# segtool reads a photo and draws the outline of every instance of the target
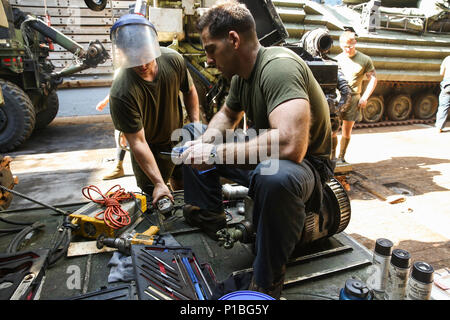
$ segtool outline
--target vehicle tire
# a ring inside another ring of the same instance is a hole
[[[392,97],[387,104],[387,108],[386,112],[389,119],[395,121],[400,121],[409,119],[412,112],[412,101],[410,96],[406,94],[399,94]]]
[[[423,93],[414,100],[414,104],[413,111],[416,118],[425,120],[432,118],[436,114],[438,107],[439,102],[438,97],[431,93]]]
[[[373,123],[377,122],[381,120],[384,112],[384,101],[382,97],[378,96],[374,96],[370,98],[369,99],[366,106],[366,107],[362,109],[362,111],[363,121],[367,123]]]
[[[86,5],[92,10],[95,11],[101,11],[106,7],[108,0],[84,0]]]
[[[53,121],[57,114],[59,109],[59,101],[58,96],[56,90],[54,90],[46,97],[42,97],[40,103],[45,105],[41,112],[36,113],[36,120],[35,129],[42,129],[46,127]]]
[[[0,152],[4,153],[11,151],[16,148],[28,139],[32,132],[35,126],[35,112],[33,104],[27,94],[19,87],[11,82],[1,79],[0,80],[3,96],[5,101],[4,105],[0,106]]]

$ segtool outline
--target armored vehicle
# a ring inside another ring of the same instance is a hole
[[[450,10],[448,1],[438,0],[415,1],[411,0],[385,0],[377,1],[343,0],[341,5],[320,4],[314,1],[292,0],[274,0],[273,2],[289,34],[288,43],[298,42],[305,33],[316,28],[326,28],[333,39],[333,44],[329,53],[332,58],[341,52],[339,44],[339,35],[346,29],[354,30],[358,37],[357,49],[371,57],[377,71],[378,85],[363,113],[363,121],[365,125],[400,124],[407,122],[431,122],[438,106],[439,83],[442,79],[439,73],[440,64],[444,58],[450,54]]]
[[[34,130],[46,127],[56,117],[59,107],[58,97],[56,91],[57,87],[62,81],[63,77],[97,65],[103,63],[109,56],[102,44],[98,41],[91,41],[87,50],[60,32],[51,27],[40,18],[11,7],[9,1],[3,0],[0,3],[0,85],[2,96],[0,110],[0,152],[4,153],[13,150],[27,140]],[[58,44],[66,49],[74,55],[76,63],[59,72],[55,72],[55,68],[48,57],[54,43]]]

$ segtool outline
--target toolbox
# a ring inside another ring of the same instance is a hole
[[[32,251],[25,251],[13,253],[0,254],[0,300],[31,300],[38,296],[41,286],[41,281],[44,276],[49,251],[45,249],[40,249]]]
[[[138,245],[132,245],[131,254],[136,277],[137,295],[140,300],[207,300],[211,299],[217,280],[211,267],[207,264],[201,264],[196,257],[190,248],[182,247],[169,247]]]
[[[133,284],[125,284],[123,285],[119,285],[112,287],[106,287],[99,290],[81,295],[75,296],[66,300],[135,300],[135,290]]]

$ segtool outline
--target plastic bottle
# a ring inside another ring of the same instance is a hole
[[[350,279],[346,280],[345,285],[340,291],[339,300],[372,300],[372,294],[368,287],[362,282],[358,280],[353,279]]]
[[[367,285],[369,289],[373,290],[374,294],[377,299],[383,299],[387,280],[389,264],[393,245],[392,241],[382,238],[376,239],[375,249],[373,255],[373,262],[371,267],[369,270],[370,274],[367,280]]]
[[[386,287],[384,297],[385,300],[403,300],[406,295],[406,290],[408,278],[410,270],[410,259],[411,257],[408,251],[400,249],[394,249],[391,256]]]
[[[408,282],[406,294],[406,300],[429,300],[431,295],[433,280],[434,269],[431,265],[425,262],[419,261],[414,263],[412,269],[409,281]]]

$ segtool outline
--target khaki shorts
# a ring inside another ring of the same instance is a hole
[[[341,114],[342,120],[351,121],[361,121],[362,117],[361,108],[358,107],[360,97],[359,93],[358,95],[352,95],[350,104],[348,108]]]

